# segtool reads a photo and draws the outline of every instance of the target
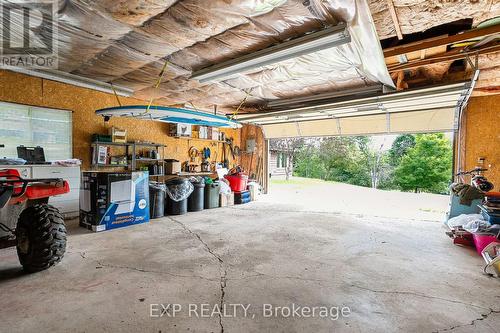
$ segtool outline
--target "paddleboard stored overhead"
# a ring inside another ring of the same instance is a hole
[[[107,118],[118,117],[127,117],[146,120],[150,120],[171,123],[180,123],[215,127],[240,128],[243,126],[238,122],[230,119],[224,116],[211,114],[189,109],[160,106],[150,106],[148,109],[148,105],[133,105],[129,106],[112,107],[96,110],[96,114]]]

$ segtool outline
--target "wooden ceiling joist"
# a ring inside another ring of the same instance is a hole
[[[395,56],[411,52],[423,50],[438,46],[447,45],[455,43],[474,38],[482,37],[498,33],[500,33],[500,25],[496,25],[489,27],[478,29],[469,30],[465,32],[458,34],[449,36],[445,35],[415,42],[397,46],[384,49],[384,57],[388,57]]]
[[[389,65],[387,69],[391,72],[394,72],[418,67],[436,63],[448,61],[452,61],[466,58],[467,56],[471,56],[483,54],[488,54],[498,52],[500,52],[500,45],[492,45],[494,46],[485,47],[477,49],[468,50],[458,49],[452,50],[443,54],[437,55],[424,59],[417,60],[402,64]]]
[[[394,4],[392,0],[386,0],[391,17],[392,20],[394,24],[396,34],[399,40],[403,40],[403,36],[400,24],[399,25],[399,20]]]

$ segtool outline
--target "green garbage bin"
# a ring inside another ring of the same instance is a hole
[[[209,209],[219,207],[219,183],[215,182],[210,184],[205,184],[204,208],[205,209]]]

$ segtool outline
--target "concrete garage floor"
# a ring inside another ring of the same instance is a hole
[[[24,275],[20,270],[14,248],[0,251],[0,332],[297,332],[500,332],[500,280],[481,274],[482,260],[471,250],[454,246],[444,234],[440,223],[377,217],[364,217],[334,213],[294,212],[286,205],[261,201],[244,205],[155,220],[150,223],[108,232],[94,234],[71,224],[68,250],[63,262],[49,270],[34,275]],[[272,317],[263,317],[263,303],[278,306],[319,306],[332,307],[331,318],[309,318],[287,317],[287,310]],[[221,303],[227,306],[226,315],[198,319],[201,303],[208,303],[211,309]],[[182,307],[175,317],[150,318],[151,306],[156,316],[161,309],[159,305],[179,303]],[[238,306],[235,318],[229,304],[250,304],[246,318],[242,309]],[[349,307],[349,312],[335,320],[335,308]],[[199,309],[189,317],[188,303],[194,303]]]

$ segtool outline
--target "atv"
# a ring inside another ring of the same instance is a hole
[[[0,174],[0,210],[5,212],[0,217],[7,216],[11,223],[5,220],[0,221],[0,231],[4,234],[0,236],[0,248],[16,246],[19,260],[25,271],[34,272],[44,270],[60,262],[64,255],[66,247],[66,227],[62,216],[58,209],[48,204],[49,197],[66,193],[70,191],[68,182],[58,178],[36,179],[22,179],[17,169],[1,169]]]

